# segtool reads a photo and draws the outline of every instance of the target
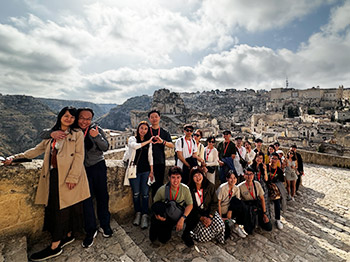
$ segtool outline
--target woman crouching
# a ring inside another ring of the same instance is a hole
[[[184,233],[185,237],[193,230],[192,238],[200,242],[204,242],[209,241],[215,238],[220,243],[224,244],[225,225],[218,212],[218,199],[215,191],[215,187],[204,175],[203,171],[197,167],[193,167],[190,173],[190,179],[189,186],[193,201],[193,208],[186,222],[186,227]],[[193,245],[193,240],[191,241],[187,237],[184,242],[188,246]]]

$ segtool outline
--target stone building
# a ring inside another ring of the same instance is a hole
[[[127,144],[127,140],[132,134],[132,132],[127,130],[128,131],[121,132],[123,131],[118,131],[107,129],[103,129],[106,135],[108,143],[109,143],[109,150],[117,149],[120,148],[124,148]]]
[[[350,119],[350,110],[346,110],[340,111],[341,110],[336,110],[334,114],[334,117],[336,121],[349,121]]]
[[[161,116],[161,126],[167,130],[174,135],[183,135],[183,125],[186,123],[192,124],[196,128],[201,128],[205,135],[217,135],[219,130],[218,122],[211,114],[207,112],[205,113],[187,109],[185,105],[183,100],[178,93],[171,92],[166,89],[155,90],[153,97],[151,105],[151,109],[156,109],[160,112]],[[132,128],[136,128],[137,125],[140,121],[148,119],[148,112],[144,111],[138,111],[134,110],[130,112]]]

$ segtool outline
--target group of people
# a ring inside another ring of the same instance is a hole
[[[43,130],[40,135],[43,140],[37,146],[22,153],[11,156],[4,161],[4,165],[9,165],[16,159],[26,158],[31,159],[44,153],[43,165],[36,194],[35,203],[45,205],[44,222],[44,230],[49,231],[52,239],[51,244],[44,249],[30,256],[30,261],[42,261],[60,255],[64,247],[75,240],[74,233],[80,232],[85,228],[85,237],[82,243],[83,248],[87,248],[93,245],[94,240],[99,230],[104,237],[108,238],[112,236],[113,232],[110,226],[109,197],[107,187],[107,170],[103,154],[109,148],[109,144],[102,129],[92,122],[94,114],[93,110],[89,108],[64,107],[59,113],[55,124],[51,129]],[[98,228],[93,203],[93,197],[96,197],[97,214],[99,222]]]
[[[202,242],[215,239],[221,244],[233,232],[243,238],[252,233],[259,224],[263,230],[272,231],[270,202],[274,204],[275,221],[278,229],[282,229],[283,225],[280,219],[280,211],[285,208],[287,201],[294,201],[303,173],[302,159],[294,145],[285,157],[277,142],[269,146],[267,154],[262,153],[262,139],[255,139],[255,150],[249,141],[243,141],[242,137],[236,137],[234,143],[231,139],[231,131],[223,131],[224,141],[220,142],[216,149],[216,137],[210,136],[206,139],[207,147],[201,143],[202,131],[189,124],[183,125],[184,135],[173,143],[170,134],[160,126],[160,111],[153,110],[148,113],[148,121],[141,121],[137,127],[135,134],[128,139],[128,147],[124,157],[127,169],[123,184],[131,186],[135,213],[133,224],[144,229],[149,228],[149,237],[152,243],[158,240],[165,244],[171,237],[172,229],[183,230],[182,239],[187,246],[194,246],[194,240]],[[82,243],[83,248],[91,247],[99,230],[105,238],[111,237],[113,232],[110,226],[110,213],[108,209],[107,170],[103,154],[109,147],[105,134],[99,126],[92,123],[94,112],[89,108],[64,107],[59,113],[55,124],[51,129],[43,130],[40,135],[43,140],[36,147],[9,157],[4,162],[5,166],[11,164],[13,160],[21,158],[34,158],[44,153],[43,167],[39,181],[35,202],[45,205],[44,230],[51,232],[52,242],[47,248],[31,255],[31,261],[40,261],[60,255],[64,247],[75,240],[74,233],[84,228],[85,238]],[[175,149],[175,166],[169,169],[168,182],[164,185],[165,163],[165,147]],[[96,220],[93,202],[95,196],[99,227]]]
[[[262,152],[262,140],[256,138],[254,150],[251,142],[245,141],[239,136],[232,141],[232,133],[228,130],[223,132],[224,141],[220,142],[216,148],[216,137],[210,136],[206,139],[207,147],[200,142],[203,136],[201,129],[195,130],[191,123],[183,126],[184,135],[176,140],[174,145],[168,132],[159,126],[160,114],[156,109],[147,114],[151,126],[145,121],[140,122],[137,128],[135,136],[129,137],[127,157],[128,162],[137,166],[136,178],[125,177],[125,181],[132,186],[135,214],[133,224],[144,229],[149,227],[149,237],[152,242],[159,241],[165,244],[171,237],[171,233],[174,226],[178,232],[183,229],[182,238],[185,244],[190,247],[194,244],[194,240],[201,242],[215,239],[220,243],[224,243],[226,238],[233,232],[243,238],[252,233],[257,226],[268,231],[272,230],[272,211],[270,204],[274,206],[274,220],[278,229],[284,229],[281,220],[281,210],[285,210],[287,201],[293,201],[303,173],[302,157],[296,152],[297,146],[292,146],[285,157],[277,142],[269,146],[266,154]],[[170,168],[168,176],[169,183],[164,184],[165,159],[164,152],[165,147],[175,148],[175,166]],[[149,201],[149,189],[152,190],[153,201]],[[216,170],[218,166],[218,178]]]

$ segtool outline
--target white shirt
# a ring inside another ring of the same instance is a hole
[[[252,149],[249,154],[249,152],[246,152],[245,160],[248,162],[248,165],[251,165],[255,157],[256,154]]]
[[[216,150],[215,146],[212,150],[205,146],[204,153],[205,151],[204,156],[206,164],[206,166],[217,166],[219,165],[218,160],[219,160],[217,148]]]
[[[182,152],[183,156],[185,159],[193,155],[193,153],[196,153],[198,149],[197,150],[197,146],[194,140],[194,139],[191,138],[191,140],[186,140],[184,136],[176,140],[175,145],[175,152],[179,152],[178,151]],[[183,168],[183,163],[179,158],[176,165],[180,167],[181,168]],[[182,145],[182,141],[180,140],[183,140],[183,148]]]
[[[243,168],[239,161],[240,160],[240,156],[239,155],[240,154],[243,159],[246,154],[246,150],[242,145],[240,148],[236,148],[239,150],[239,154],[238,155],[238,152],[236,153],[236,157],[234,159],[234,166],[238,175],[243,175]]]

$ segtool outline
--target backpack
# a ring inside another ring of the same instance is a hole
[[[176,164],[178,159],[176,149],[174,149],[175,151],[174,157],[175,161],[175,166]],[[184,137],[181,137],[181,147],[183,150],[184,144]],[[192,137],[193,144],[194,143],[195,144],[196,143]]]

